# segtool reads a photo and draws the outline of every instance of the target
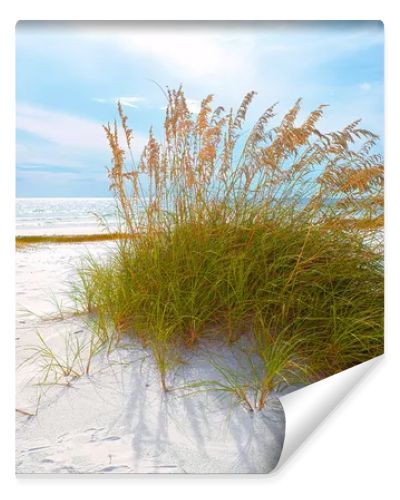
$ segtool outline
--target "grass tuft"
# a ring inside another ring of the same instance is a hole
[[[255,404],[245,403],[253,409],[262,409],[270,392],[282,383],[317,380],[381,354],[383,350],[383,256],[381,238],[383,219],[383,159],[372,151],[379,138],[355,121],[340,131],[323,134],[316,128],[326,108],[322,104],[301,123],[297,123],[301,104],[299,99],[279,122],[273,106],[267,109],[247,134],[242,131],[247,112],[255,93],[247,94],[237,112],[212,107],[213,96],[205,97],[197,116],[189,112],[182,88],[169,91],[163,142],[158,142],[152,131],[139,161],[135,163],[131,150],[134,138],[121,105],[118,109],[123,136],[119,135],[117,122],[104,127],[112,153],[112,165],[109,171],[110,187],[116,197],[126,233],[132,237],[118,240],[116,249],[102,264],[89,258],[80,271],[81,286],[77,294],[79,302],[97,318],[98,334],[102,339],[112,338],[117,342],[125,335],[137,337],[152,350],[160,372],[161,386],[167,390],[166,375],[181,349],[192,348],[202,337],[222,339],[230,345],[243,335],[250,339],[253,354],[258,360],[258,395]],[[236,394],[246,401],[245,384],[236,385]],[[126,161],[127,152],[132,161],[129,168]]]

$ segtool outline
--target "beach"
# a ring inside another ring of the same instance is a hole
[[[89,335],[87,318],[74,315],[68,292],[81,258],[89,252],[101,260],[113,248],[115,241],[73,244],[29,245],[16,252],[16,339],[17,361],[16,414],[16,472],[21,474],[46,473],[268,473],[278,462],[283,444],[285,424],[283,410],[276,395],[271,395],[263,411],[250,413],[230,396],[212,391],[172,391],[165,393],[160,389],[159,376],[150,353],[138,343],[129,340],[108,355],[104,352],[94,357],[89,375],[68,378],[68,383],[47,383],[43,377],[43,360],[40,356],[26,363],[39,343],[38,332],[54,351],[65,355],[66,339],[84,339]],[[192,381],[216,379],[218,375],[209,363],[210,351],[217,352],[227,366],[238,361],[234,349],[202,343],[190,353],[190,363],[182,353],[182,361],[172,373],[169,380],[171,387],[179,388]]]

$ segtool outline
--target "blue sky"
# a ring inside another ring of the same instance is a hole
[[[17,154],[16,175],[17,196],[109,196],[105,167],[109,165],[110,155],[101,125],[115,118],[118,98],[123,103],[135,135],[135,152],[139,154],[151,125],[159,135],[162,129],[165,98],[156,84],[173,88],[183,84],[191,109],[195,114],[202,98],[211,93],[215,94],[215,104],[237,107],[246,91],[254,90],[258,93],[249,116],[249,124],[268,106],[279,100],[278,112],[283,113],[299,97],[303,97],[303,114],[323,103],[330,105],[320,126],[325,131],[341,128],[357,118],[363,118],[363,126],[383,136],[383,25],[379,22],[330,22],[172,23],[110,23],[19,22],[16,29],[16,106],[17,114],[16,149]]]

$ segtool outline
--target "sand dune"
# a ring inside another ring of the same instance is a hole
[[[40,371],[40,359],[26,364],[17,370],[17,433],[16,472],[21,473],[265,473],[273,469],[279,459],[284,439],[284,414],[278,398],[271,397],[264,411],[251,414],[229,397],[210,391],[186,395],[187,391],[174,391],[164,394],[160,389],[158,375],[150,354],[135,342],[129,342],[125,347],[113,352],[108,358],[104,353],[94,359],[91,374],[72,381],[70,386],[50,385],[36,386]],[[70,304],[67,293],[69,281],[74,279],[74,269],[82,255],[89,251],[101,258],[115,243],[36,246],[17,252],[17,361],[20,365],[31,353],[26,347],[39,344],[36,332],[40,332],[55,351],[65,349],[64,339],[75,335],[84,338],[88,333],[85,318],[67,316],[61,318],[50,299],[53,295],[66,310]],[[179,387],[191,381],[216,379],[218,375],[208,362],[210,346],[203,345],[191,354],[190,363],[183,363],[171,376],[170,382],[173,387]],[[220,345],[217,356],[222,356],[227,364],[235,363],[236,354]]]

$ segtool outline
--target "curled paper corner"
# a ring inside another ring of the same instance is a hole
[[[278,472],[297,451],[312,433],[369,372],[383,360],[383,355],[360,364],[320,381],[280,397],[280,401],[284,410],[286,425],[284,442],[280,458],[272,473]]]

